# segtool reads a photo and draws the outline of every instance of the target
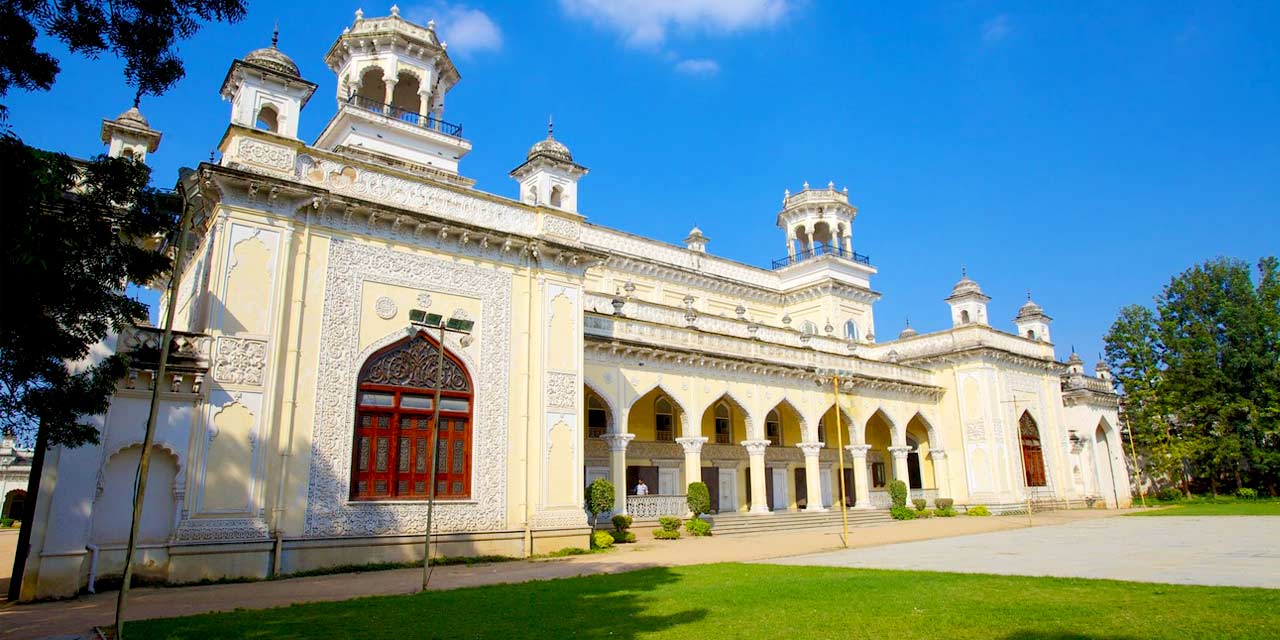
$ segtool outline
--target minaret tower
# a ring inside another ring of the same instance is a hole
[[[1050,342],[1049,325],[1052,319],[1045,314],[1041,306],[1032,301],[1029,290],[1027,296],[1027,301],[1019,310],[1014,320],[1017,334],[1025,338],[1045,342]]]
[[[146,154],[157,150],[162,134],[150,127],[148,122],[139,109],[136,99],[134,105],[113,120],[103,120],[100,133],[102,142],[108,145],[107,155],[111,157],[130,157],[139,162],[145,163]]]
[[[865,256],[861,260],[853,253],[852,240],[852,225],[857,213],[857,208],[849,204],[848,189],[837,190],[832,182],[824,189],[810,189],[809,182],[804,182],[802,191],[794,195],[788,190],[784,192],[783,208],[777,217],[777,226],[786,233],[787,262],[792,263],[823,255],[832,255],[866,263]]]
[[[528,205],[547,206],[571,213],[578,213],[577,182],[590,171],[575,162],[569,148],[554,138],[553,124],[549,119],[547,137],[533,145],[527,154],[526,161],[511,171],[509,175],[520,183],[520,200]]]
[[[950,307],[954,328],[972,324],[988,325],[986,305],[991,298],[983,293],[978,283],[967,276],[967,272],[962,266],[962,278],[954,285],[952,293],[945,300]]]
[[[344,30],[325,56],[326,63],[337,76],[338,111],[317,140],[316,146],[327,149],[344,148],[363,152],[397,162],[408,162],[453,176],[457,176],[459,160],[472,149],[471,143],[462,138],[462,126],[444,120],[445,96],[460,80],[460,75],[447,54],[447,45],[436,36],[434,20],[423,27],[401,18],[399,7],[393,5],[389,17],[368,18],[358,9],[353,24]]]
[[[300,112],[316,89],[316,85],[302,78],[297,66],[291,58],[278,49],[278,28],[273,34],[271,46],[257,49],[234,61],[224,80],[220,95],[232,104],[231,124],[253,128],[297,140]]]

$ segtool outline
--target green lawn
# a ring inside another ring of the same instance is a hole
[[[1069,638],[1273,638],[1280,625],[1280,590],[1180,586],[1109,581],[736,564],[719,564],[672,568],[656,568],[620,574],[303,605],[263,611],[243,611],[128,624],[129,639],[166,638],[367,638],[371,639],[490,638],[509,640],[532,638],[678,638],[682,640],[710,640],[722,638],[984,638],[1065,640]]]
[[[1190,501],[1174,503],[1162,503],[1149,500],[1147,505],[1165,507],[1160,509],[1155,509],[1128,514],[1136,516],[1280,516],[1280,500],[1194,499]],[[1140,502],[1135,502],[1135,506],[1140,506]]]

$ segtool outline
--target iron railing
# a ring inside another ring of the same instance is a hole
[[[806,248],[792,255],[772,261],[772,268],[776,269],[800,262],[807,259],[829,255],[845,258],[861,264],[871,266],[869,256],[846,250],[838,244],[816,243],[811,250]]]
[[[355,94],[348,96],[348,104],[398,120],[455,137],[462,137],[462,125],[452,123],[438,119],[429,113],[425,115],[399,107],[383,103],[378,100]]]

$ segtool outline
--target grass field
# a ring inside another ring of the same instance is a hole
[[[1010,639],[1273,638],[1280,625],[1280,590],[1182,586],[1089,580],[739,564],[717,564],[674,568],[655,568],[620,574],[303,605],[263,611],[246,611],[130,623],[126,631],[130,639],[261,638],[303,639],[318,638],[421,639],[430,638],[608,638],[612,639],[673,638],[684,640],[731,638],[999,638]]]
[[[1147,505],[1163,507],[1163,508],[1136,512],[1127,515],[1140,516],[1280,516],[1280,500],[1265,499],[1259,500],[1242,500],[1223,498],[1218,499],[1206,498],[1196,498],[1188,501],[1172,503],[1162,503],[1149,500]],[[1139,502],[1135,501],[1133,506],[1140,506]]]

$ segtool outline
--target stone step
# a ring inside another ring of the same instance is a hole
[[[826,528],[837,528],[842,526],[841,512],[835,510],[819,513],[797,512],[776,512],[768,514],[726,514],[707,516],[708,520],[712,522],[714,534],[719,536]],[[849,510],[848,515],[849,527],[871,526],[893,522],[887,511],[879,510]]]

